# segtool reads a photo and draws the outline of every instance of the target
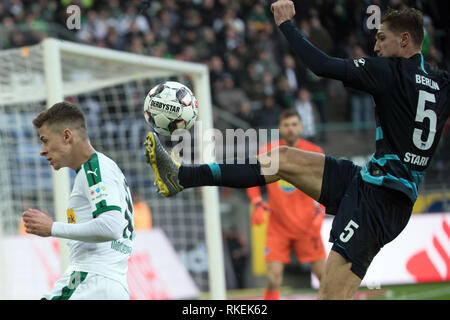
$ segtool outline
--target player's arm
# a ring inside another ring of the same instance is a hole
[[[124,229],[126,225],[126,221],[121,219],[117,219],[117,216],[122,214],[118,211],[114,210],[104,212],[96,218],[84,223],[72,224],[61,222],[54,222],[53,220],[48,214],[36,209],[28,209],[23,214],[23,219],[25,224],[26,232],[44,237],[51,236],[87,242],[103,242],[115,240],[121,238]]]
[[[345,80],[346,72],[346,67],[345,60],[343,59],[332,57],[328,55],[316,47],[303,36],[298,28],[294,25],[292,21],[289,20],[282,23],[279,28],[286,38],[295,54],[297,55],[312,72],[318,76],[340,80]]]
[[[72,224],[60,222],[54,222],[51,229],[51,235],[55,237],[63,238],[87,242],[105,242],[120,239],[123,235],[123,231],[126,226],[127,222],[121,219],[117,219],[117,216],[122,215],[120,211],[112,210],[103,213],[96,218],[87,222],[78,224]]]
[[[249,197],[250,201],[253,205],[256,205],[257,203],[262,201],[260,187],[257,186],[257,187],[248,188],[246,189],[248,197]]]
[[[261,194],[260,187],[253,187],[251,188],[247,188],[247,194],[253,206],[253,210],[251,218],[251,224],[254,225],[259,225],[265,222],[266,216],[267,213],[270,212],[269,205],[264,201],[263,200]]]
[[[345,74],[345,63],[343,59],[335,58],[329,56],[309,42],[302,34],[298,28],[291,21],[295,14],[295,9],[292,1],[280,0],[275,2],[270,6],[274,16],[275,22],[288,41],[292,49],[295,53],[305,64],[312,72],[319,76],[340,80],[344,80]]]
[[[312,72],[319,76],[343,81],[345,85],[357,89],[373,93],[384,88],[392,77],[391,69],[389,65],[389,60],[384,58],[369,58],[356,60],[331,57],[316,47],[305,38],[300,31],[291,20],[295,14],[295,10],[292,1],[280,0],[272,4],[271,8],[277,25],[286,38],[295,54],[299,57]]]

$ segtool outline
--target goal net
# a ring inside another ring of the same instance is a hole
[[[50,39],[46,39],[39,45],[0,51],[0,218],[3,237],[17,234],[20,227],[22,211],[31,207],[49,210],[58,221],[64,221],[67,201],[75,173],[65,167],[55,173],[40,154],[40,143],[37,133],[32,124],[32,119],[41,111],[57,102],[64,100],[73,102],[80,106],[85,113],[90,139],[94,148],[112,158],[123,171],[133,192],[145,200],[151,209],[153,226],[163,229],[179,256],[201,291],[210,293],[212,299],[225,299],[225,291],[220,223],[217,188],[189,189],[171,198],[164,198],[157,193],[153,173],[145,161],[143,141],[150,127],[145,122],[143,115],[143,101],[150,88],[158,83],[169,79],[183,83],[192,88],[199,102],[199,119],[204,130],[212,127],[212,116],[208,69],[204,65],[144,56]],[[61,252],[63,268],[68,264],[67,252]],[[163,143],[170,145],[170,139],[162,139]],[[202,161],[211,161],[206,154]],[[3,259],[7,258],[7,253],[3,253]]]

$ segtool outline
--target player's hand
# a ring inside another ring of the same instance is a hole
[[[294,4],[292,1],[288,0],[278,0],[271,5],[271,10],[274,16],[274,19],[277,26],[278,26],[284,22],[290,20],[294,17],[295,13],[295,9]]]
[[[42,237],[46,237],[51,236],[51,231],[53,223],[53,220],[50,215],[47,211],[40,211],[36,209],[27,209],[22,215],[25,227],[25,231],[28,233],[37,235]]]
[[[254,225],[260,225],[264,223],[267,215],[270,210],[268,204],[262,201],[260,201],[255,204],[254,203],[254,208],[251,219],[251,224]]]

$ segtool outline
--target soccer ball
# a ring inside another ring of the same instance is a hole
[[[178,82],[171,81],[167,81],[157,85],[150,90],[144,102],[144,115],[147,122],[153,124],[156,133],[166,136],[170,135],[177,129],[190,129],[194,123],[198,115],[198,106],[196,98],[190,89],[186,86]]]

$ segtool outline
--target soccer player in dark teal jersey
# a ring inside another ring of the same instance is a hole
[[[151,131],[147,136],[147,158],[155,173],[158,188],[163,195],[170,196],[188,187],[211,185],[245,188],[273,182],[283,178],[325,206],[328,214],[335,215],[330,236],[333,246],[328,258],[319,293],[319,299],[352,299],[372,260],[383,246],[397,237],[408,223],[418,192],[418,186],[430,162],[438,144],[443,127],[450,113],[450,76],[448,72],[437,69],[424,62],[421,53],[423,38],[423,17],[420,11],[413,9],[387,12],[378,30],[374,50],[378,57],[353,60],[330,57],[312,45],[290,21],[296,13],[291,0],[277,0],[271,7],[275,22],[301,60],[317,75],[343,81],[344,85],[370,93],[374,97],[376,120],[376,150],[371,159],[363,168],[349,161],[287,147],[275,149],[277,157],[272,157],[271,153],[259,156],[257,164],[227,164],[181,165],[172,160]],[[273,168],[274,162],[279,168],[277,174],[267,173],[267,168]],[[262,161],[263,157],[270,162]]]

